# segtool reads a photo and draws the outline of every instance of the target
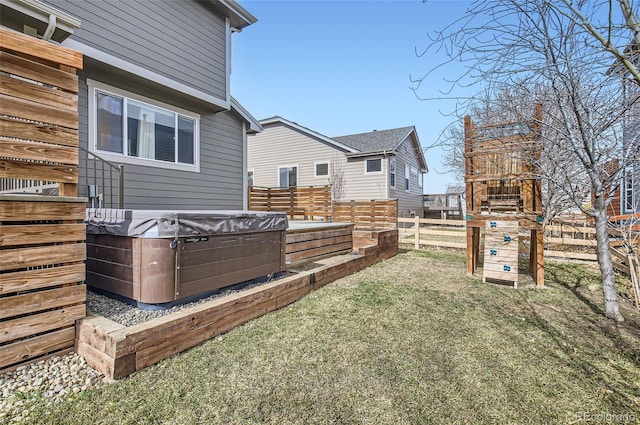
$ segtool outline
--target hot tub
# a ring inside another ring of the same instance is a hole
[[[224,287],[259,278],[284,270],[287,220],[285,213],[267,213],[243,211],[182,211],[103,209],[87,209],[87,273],[86,282],[89,287],[137,302],[139,306],[165,305],[193,299]]]

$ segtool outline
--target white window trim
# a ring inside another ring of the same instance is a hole
[[[277,167],[277,171],[276,180],[277,184],[276,187],[281,187],[280,184],[280,170],[284,168],[291,168],[295,167],[297,171],[296,177],[297,181],[296,182],[296,186],[299,186],[299,182],[300,178],[298,163],[294,164],[284,165],[280,165]],[[254,174],[254,178],[255,180],[255,176]],[[286,186],[289,187],[291,186]]]
[[[621,213],[624,214],[633,213],[635,208],[636,203],[636,199],[634,176],[633,169],[631,166],[626,168],[624,174],[622,187],[621,192]],[[627,203],[629,194],[628,192],[627,185],[629,180],[631,180],[630,197],[631,195],[631,207],[629,210],[627,207]]]
[[[397,185],[397,161],[395,156],[390,156],[389,159],[389,180],[390,188],[396,189]],[[392,185],[391,183],[391,179],[390,177],[392,173],[394,176],[394,181]],[[391,168],[391,164],[392,160],[394,163],[393,171],[391,171],[392,167]]]
[[[409,193],[411,191],[411,187],[410,170],[409,166],[405,165],[404,167],[405,173],[405,179],[403,183],[405,183],[403,185],[405,192]],[[408,182],[408,186],[407,188],[407,184]]]
[[[185,171],[192,172],[200,172],[200,115],[165,103],[93,80],[87,78],[88,92],[88,151],[96,154],[108,161],[118,163]],[[195,120],[194,139],[194,165],[179,163],[171,163],[164,161],[152,159],[132,157],[125,154],[120,154],[112,152],[98,150],[96,144],[96,133],[97,129],[95,104],[96,90],[138,101],[144,102],[154,106],[168,110],[170,112],[180,114]]]
[[[382,158],[369,158],[364,160],[364,175],[379,175],[384,173],[384,168]],[[380,171],[368,172],[367,169],[367,165],[368,161],[372,161],[375,160],[379,160],[380,162],[380,166],[381,170]]]
[[[314,163],[314,178],[329,178],[331,172],[330,168],[329,161],[317,161],[315,162]],[[320,164],[326,164],[327,166],[327,175],[317,175],[317,165],[319,165]]]
[[[411,179],[412,179],[414,174],[416,177],[416,181],[417,187],[422,187],[421,179],[422,175],[422,173],[416,167],[412,166],[410,167]]]

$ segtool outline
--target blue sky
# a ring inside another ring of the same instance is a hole
[[[344,1],[318,0],[239,0],[240,4],[257,17],[258,22],[233,35],[231,94],[258,119],[278,115],[330,137],[363,132],[415,125],[422,145],[426,147],[434,143],[443,129],[456,118],[443,115],[452,111],[453,101],[420,101],[410,89],[410,76],[418,77],[444,58],[433,56],[418,58],[414,50],[426,47],[429,33],[460,16],[469,2],[463,1],[430,1],[425,4],[420,0],[348,0]],[[429,193],[443,193],[449,183],[454,183],[454,176],[446,171],[440,162],[441,150],[433,148],[424,152],[431,172],[425,176],[424,192]],[[432,75],[421,91],[421,96],[438,97],[438,92],[447,88],[444,73]]]

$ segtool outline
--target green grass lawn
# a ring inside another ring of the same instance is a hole
[[[464,253],[403,251],[396,257],[324,287],[291,306],[261,318],[120,381],[87,392],[47,412],[39,411],[33,419],[34,423],[157,424],[270,423],[274,424],[353,423],[375,424],[454,423],[579,423],[579,412],[630,415],[640,422],[640,317],[627,303],[622,305],[627,321],[618,325],[603,318],[600,286],[595,268],[549,262],[546,266],[547,288],[542,290],[524,282],[519,290],[466,277]]]

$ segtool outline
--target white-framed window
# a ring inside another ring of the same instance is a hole
[[[635,205],[634,192],[634,175],[632,166],[625,169],[622,190],[622,213],[625,214],[634,212]]]
[[[278,167],[278,177],[279,187],[294,187],[298,185],[298,165],[284,165]]]
[[[395,189],[396,185],[396,157],[393,156],[389,158],[389,169],[390,187]]]
[[[329,176],[329,163],[326,161],[322,162],[315,162],[314,165],[314,178],[327,177]]]
[[[373,159],[369,159],[365,160],[365,174],[382,174],[382,158],[377,158]]]
[[[405,191],[408,192],[410,191],[410,169],[409,167],[405,165]]]
[[[410,168],[411,172],[411,181],[414,182],[420,187],[422,186],[420,183],[420,173],[418,173],[418,169],[416,167],[412,167]]]
[[[139,95],[91,80],[87,80],[89,91],[89,150],[108,160],[125,163],[199,172],[199,124],[200,118],[198,114]]]
[[[247,185],[249,186],[253,186],[254,184],[254,169],[249,169],[247,172]]]
[[[421,188],[423,187],[423,180],[424,174],[421,172],[419,172],[417,176],[418,183],[418,187]]]

